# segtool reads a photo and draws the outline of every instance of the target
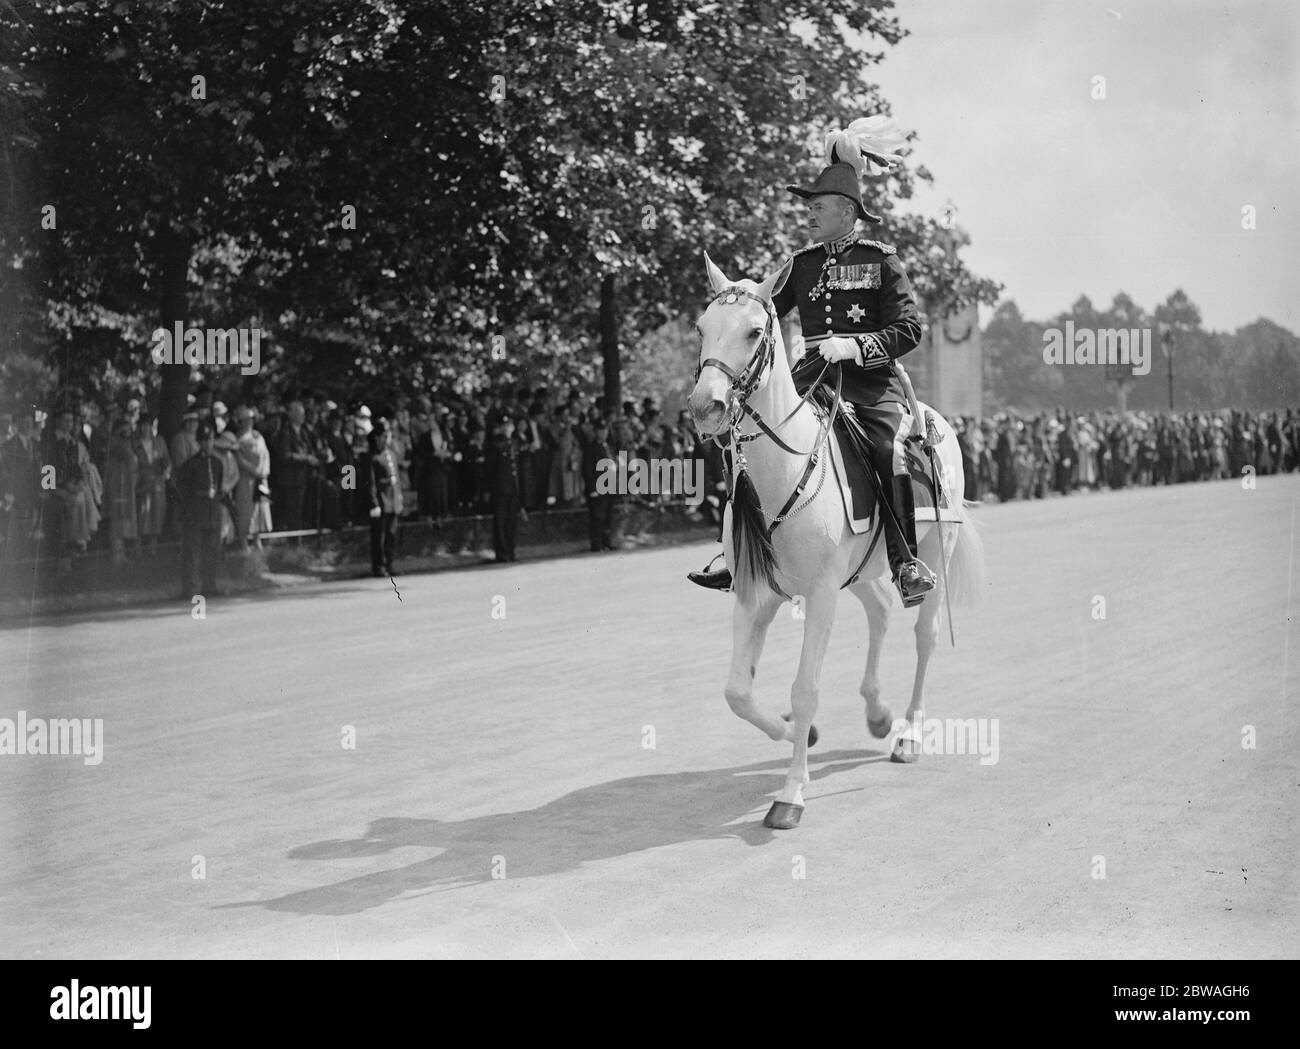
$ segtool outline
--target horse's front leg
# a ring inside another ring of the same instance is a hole
[[[731,665],[724,693],[730,709],[736,714],[757,727],[773,740],[789,739],[790,726],[782,720],[768,716],[760,711],[754,701],[753,686],[757,663],[761,654],[767,631],[782,601],[779,595],[769,591],[751,605],[737,599],[733,616],[733,644]]]
[[[764,821],[765,825],[777,829],[790,829],[798,824],[804,807],[803,788],[808,783],[807,756],[809,737],[818,702],[820,675],[835,614],[836,592],[821,590],[809,596],[806,601],[803,640],[799,665],[791,694],[794,752],[785,783]]]

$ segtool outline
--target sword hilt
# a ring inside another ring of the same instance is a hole
[[[927,410],[925,413],[925,435],[922,442],[923,446],[928,449],[932,449],[938,446],[942,441],[943,437],[939,434],[933,413]]]

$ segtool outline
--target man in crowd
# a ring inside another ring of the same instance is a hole
[[[221,550],[223,461],[215,453],[215,429],[209,419],[199,423],[196,435],[200,450],[184,462],[177,472],[176,481],[182,527],[181,570],[181,598],[187,600],[198,594],[213,596],[217,594],[217,568]]]
[[[300,400],[292,400],[288,407],[288,420],[277,436],[272,453],[273,466],[272,479],[275,504],[280,527],[288,532],[305,528],[304,509],[309,481],[320,462],[315,442],[306,425],[305,407]]]

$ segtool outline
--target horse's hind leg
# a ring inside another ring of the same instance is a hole
[[[887,737],[892,727],[892,717],[889,707],[880,701],[880,687],[878,675],[879,662],[889,622],[892,595],[883,581],[878,579],[863,579],[850,588],[862,604],[867,615],[869,640],[866,665],[859,691],[866,703],[866,719],[869,732],[874,738],[881,739]]]
[[[760,711],[754,701],[753,684],[757,663],[761,654],[767,631],[782,601],[778,595],[770,592],[760,598],[756,605],[749,605],[737,600],[733,617],[733,638],[732,659],[728,679],[724,692],[730,710],[757,727],[773,740],[790,739],[790,726],[781,719],[770,717]]]
[[[802,791],[809,778],[807,767],[809,736],[818,701],[820,675],[833,623],[837,592],[819,593],[808,596],[800,661],[791,694],[794,752],[785,783],[765,819],[765,825],[777,829],[790,829],[798,824],[804,804]]]

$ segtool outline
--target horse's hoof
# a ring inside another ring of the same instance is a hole
[[[808,736],[808,747],[814,747],[819,739],[819,734],[814,723],[810,728]],[[788,723],[793,720],[793,715],[782,715],[782,719]]]
[[[787,830],[795,828],[799,823],[805,806],[779,802],[773,803],[763,822],[764,826],[772,829]]]
[[[899,739],[895,744],[891,752],[890,761],[894,763],[910,764],[916,762],[920,753],[912,748],[916,745],[912,742]]]
[[[868,717],[868,727],[871,734],[874,738],[882,739],[888,736],[892,726],[892,715],[887,709],[885,713],[880,719],[873,720]]]

